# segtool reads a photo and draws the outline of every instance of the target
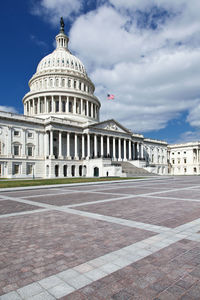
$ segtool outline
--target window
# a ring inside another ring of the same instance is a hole
[[[14,155],[18,156],[19,154],[19,145],[14,145]]]
[[[15,130],[14,132],[14,136],[19,136],[19,131]]]
[[[176,163],[175,162],[174,158],[173,160],[172,158],[172,164]]]
[[[68,83],[68,87],[71,87],[71,80],[69,78]]]
[[[195,166],[194,168],[194,173],[198,172],[197,171],[197,168]]]
[[[186,154],[186,151],[184,151],[184,154]]]
[[[2,164],[0,164],[0,176],[2,175],[3,167],[2,169]]]
[[[188,163],[187,162],[187,159],[185,157],[184,159],[184,164]]]
[[[66,110],[65,101],[62,101],[62,112],[65,112]]]
[[[72,112],[72,103],[73,102],[69,101],[69,112]]]
[[[177,153],[180,154],[180,152]]]
[[[56,101],[55,105],[56,103],[56,112],[59,112],[59,101]]]
[[[172,155],[174,155],[174,152],[172,152]]]
[[[74,89],[76,89],[76,85],[77,87],[76,82],[76,81],[74,81]]]
[[[16,175],[20,173],[20,165],[18,164],[14,164],[13,167],[13,175]]]
[[[28,146],[27,150],[28,154],[28,156],[33,156],[33,147],[32,146]]]
[[[187,168],[184,168],[184,173],[188,172],[187,171]]]
[[[2,153],[2,142],[0,140],[0,156]]]
[[[33,137],[33,133],[32,132],[28,132],[28,138],[32,138]]]
[[[178,164],[180,164],[180,159],[178,159]]]
[[[33,171],[33,165],[31,164],[27,164],[27,175],[31,175]]]

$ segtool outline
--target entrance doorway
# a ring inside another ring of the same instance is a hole
[[[99,175],[99,169],[100,168],[96,167],[94,169],[94,177],[98,177]]]
[[[63,168],[63,173],[64,177],[67,177],[67,165],[64,165]]]
[[[59,171],[59,166],[57,164],[55,167],[55,177],[58,177]]]

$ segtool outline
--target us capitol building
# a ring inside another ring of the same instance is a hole
[[[68,50],[68,38],[64,31],[64,23],[62,19],[60,31],[56,38],[56,49],[50,54],[44,57],[37,66],[36,72],[29,81],[30,91],[23,97],[24,115],[0,112],[0,177],[11,178],[39,177],[41,178],[95,176],[127,176],[133,174],[147,174],[151,173],[163,175],[168,174],[167,142],[154,140],[132,132],[113,119],[99,122],[101,104],[98,98],[94,95],[95,87],[87,74],[84,66],[81,61]]]

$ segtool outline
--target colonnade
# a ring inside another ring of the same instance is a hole
[[[65,158],[70,160],[73,159],[77,160],[81,159],[104,158],[109,158],[113,160],[125,161],[128,160],[137,160],[135,159],[144,160],[144,147],[142,142],[134,142],[131,138],[125,137],[117,137],[111,136],[92,133],[83,134],[74,132],[64,132],[51,130],[45,133],[45,155],[48,157],[61,159]]]
[[[25,115],[30,115],[28,116],[44,113],[44,114],[53,113],[69,113],[78,114],[93,118],[93,119],[98,120],[99,118],[99,106],[95,103],[91,101],[84,99],[75,97],[67,96],[62,96],[58,95],[60,96],[45,96],[33,98],[26,100],[24,104],[24,110]]]

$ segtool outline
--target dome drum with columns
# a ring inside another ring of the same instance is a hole
[[[68,38],[64,32],[64,27],[61,26],[60,32],[56,37],[56,48],[53,52],[42,59],[38,65],[37,70],[29,82],[30,92],[26,94],[23,99],[24,109],[24,114],[30,116],[35,116],[43,118],[50,116],[59,116],[59,118],[66,118],[76,120],[79,122],[89,122],[93,123],[99,121],[99,116],[100,102],[94,94],[95,87],[87,75],[85,68],[81,61],[73,55],[71,53],[68,49]]]

